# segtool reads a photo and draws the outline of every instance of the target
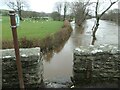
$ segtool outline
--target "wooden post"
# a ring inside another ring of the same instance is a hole
[[[17,28],[15,18],[15,11],[9,11],[11,24],[12,31],[14,46],[16,58],[16,63],[18,72],[18,76],[19,80],[20,88],[21,89],[23,90],[24,88],[24,84],[22,71],[22,67],[20,59],[19,47],[18,42],[17,32]]]

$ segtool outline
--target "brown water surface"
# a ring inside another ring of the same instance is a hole
[[[58,49],[54,50],[53,51],[46,54],[46,59],[45,57],[43,61],[44,65],[44,75],[43,75],[45,80],[47,80],[55,82],[65,82],[70,81],[70,76],[72,76],[73,60],[73,50],[81,45],[86,46],[90,45],[90,44],[92,40],[91,34],[92,30],[91,31],[93,24],[94,26],[94,20],[96,19],[90,19],[86,21],[84,25],[84,28],[76,27],[75,26],[74,22],[71,22],[71,23],[73,30],[73,31],[70,37],[67,42],[63,45],[60,45],[60,47]],[[95,45],[106,44],[118,44],[118,25],[112,22],[103,20],[100,20],[100,25],[98,30],[96,34],[97,39],[95,43]]]

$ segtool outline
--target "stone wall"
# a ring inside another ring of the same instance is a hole
[[[43,65],[42,61],[40,57],[40,48],[30,48],[28,49],[20,49],[21,62],[22,62],[23,75],[25,86],[25,88],[33,88],[40,87],[41,82],[43,78]],[[16,61],[14,51],[14,49],[6,49],[1,51],[2,53],[2,57],[1,56],[0,58],[2,58],[2,86],[4,88],[18,88],[19,86],[18,74],[17,72]]]
[[[83,84],[87,85],[99,83],[111,83],[115,82],[116,84],[120,83],[119,81],[120,79],[120,59],[119,54],[120,56],[120,52],[117,47],[118,46],[106,45],[103,45],[99,46],[93,46],[85,47],[81,46],[80,48],[76,48],[74,51],[73,70],[73,76],[74,80],[73,80],[75,84]]]

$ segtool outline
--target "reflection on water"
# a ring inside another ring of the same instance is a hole
[[[44,59],[48,62],[50,62],[50,61],[54,54],[54,51],[52,50],[48,52],[44,55]]]
[[[46,59],[47,63],[49,60],[49,63],[51,59],[55,54],[60,52],[63,48],[66,42],[65,40],[63,43],[61,43],[59,47],[54,48],[54,50],[51,50],[45,53],[44,57],[43,57],[45,61]]]
[[[91,36],[92,29],[91,31],[93,24],[94,26],[94,20],[96,19],[90,19],[85,22],[84,28],[80,28],[76,27],[75,26],[74,22],[71,23],[72,28],[73,26],[73,31],[68,41],[60,45],[60,47],[56,49],[52,52],[47,53],[45,57],[44,58],[44,62],[43,60],[44,66],[44,79],[52,81],[56,81],[65,82],[70,81],[70,76],[74,75],[73,74],[72,72],[73,66],[73,50],[77,47],[82,46],[80,45],[87,46],[91,44],[92,37]],[[118,44],[118,27],[117,25],[113,23],[108,21],[100,20],[100,25],[98,30],[96,34],[97,39],[95,43],[95,45],[104,44]]]

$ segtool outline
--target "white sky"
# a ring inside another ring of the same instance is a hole
[[[31,9],[37,11],[41,11],[50,13],[51,12],[55,10],[55,4],[56,2],[69,1],[69,2],[74,0],[29,0],[30,6],[31,4]]]
[[[40,12],[45,12],[50,13],[55,10],[55,2],[61,1],[59,2],[66,1],[70,1],[68,2],[75,1],[77,0],[26,0],[24,1],[28,1],[28,2],[30,6],[29,10]],[[0,0],[0,9],[9,9],[4,3],[5,0]],[[117,4],[112,7],[113,8],[118,8],[118,5]],[[93,2],[97,0],[91,0]],[[104,0],[105,2],[110,0]],[[99,0],[101,1],[103,0]],[[86,0],[84,0],[84,1],[85,1]],[[112,1],[113,1],[114,0],[112,0]],[[103,8],[103,7],[102,6],[102,8]]]
[[[50,13],[55,10],[55,4],[56,2],[69,1],[69,2],[74,0],[26,0],[24,1],[28,1],[29,7],[30,5],[29,10],[41,12],[45,12]],[[0,9],[10,9],[5,5],[4,1],[6,0],[0,0]],[[13,0],[13,1],[14,1],[15,0]]]
[[[54,9],[54,5],[57,0],[29,0],[30,5],[31,7],[30,6],[31,10],[32,10],[40,12],[52,12]]]

